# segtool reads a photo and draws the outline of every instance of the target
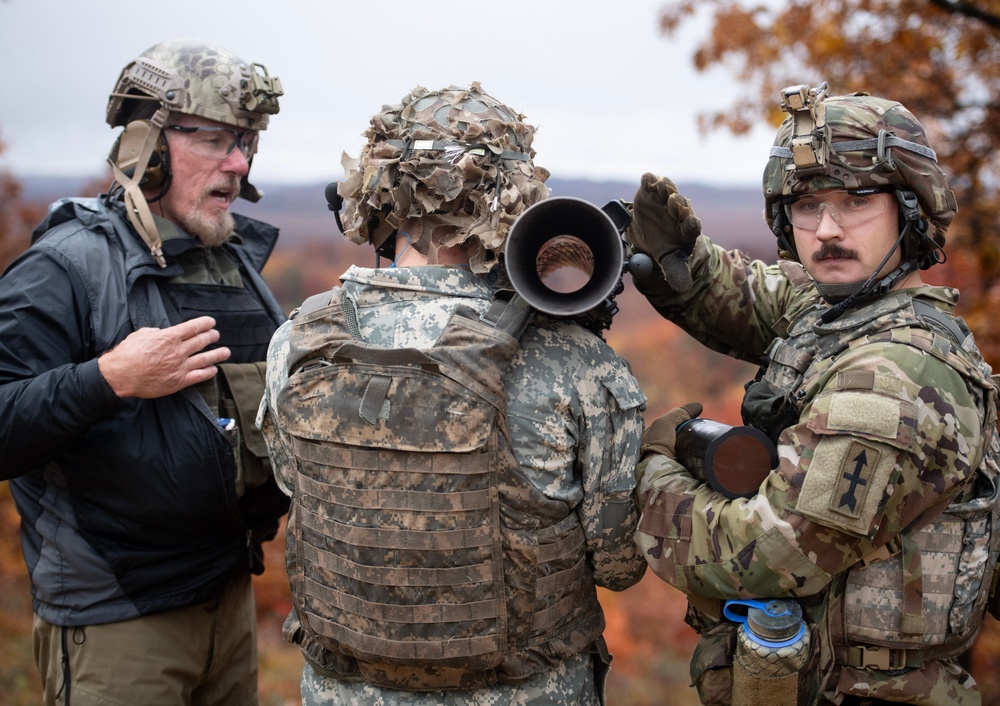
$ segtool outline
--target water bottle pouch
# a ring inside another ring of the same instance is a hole
[[[726,601],[722,612],[726,618],[736,623],[744,625],[747,632],[758,643],[768,648],[776,649],[789,646],[802,639],[806,630],[806,623],[800,619],[798,629],[792,636],[781,639],[770,639],[766,636],[757,633],[748,622],[749,609],[757,609],[769,613],[769,606],[774,602],[769,600],[740,599]]]

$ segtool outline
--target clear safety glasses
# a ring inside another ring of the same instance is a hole
[[[260,132],[256,130],[238,131],[231,128],[210,126],[198,127],[175,125],[169,125],[164,128],[189,135],[188,145],[195,154],[222,161],[238,147],[245,158],[249,160],[256,152]]]
[[[878,217],[886,211],[893,199],[883,196],[889,189],[871,187],[866,188],[830,191],[821,194],[801,196],[792,201],[785,201],[785,207],[789,220],[794,227],[809,231],[817,231],[824,212],[829,213],[833,220],[843,228],[859,226]]]

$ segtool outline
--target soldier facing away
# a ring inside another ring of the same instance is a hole
[[[576,323],[537,315],[503,296],[498,258],[515,217],[548,194],[547,171],[533,164],[533,129],[521,115],[474,85],[431,91],[420,87],[373,117],[360,159],[344,158],[344,232],[355,244],[370,243],[392,262],[390,267],[348,269],[337,288],[308,299],[274,337],[269,352],[266,396],[259,415],[280,481],[292,498],[287,537],[287,562],[294,604],[284,632],[304,653],[303,704],[453,704],[477,703],[595,705],[601,701],[609,657],[602,636],[604,621],[595,586],[621,591],[639,581],[646,567],[633,542],[637,514],[633,494],[645,398],[626,365],[602,339]]]
[[[257,703],[256,615],[250,574],[263,572],[261,543],[274,537],[288,502],[275,483],[253,422],[263,391],[263,362],[271,335],[286,318],[259,273],[278,238],[272,226],[228,213],[237,196],[260,197],[246,180],[261,132],[278,109],[279,81],[229,51],[200,42],[182,40],[157,43],[124,68],[108,102],[107,123],[123,128],[109,155],[115,178],[109,193],[93,199],[64,199],[52,205],[28,248],[0,278],[0,466],[21,516],[21,543],[30,578],[35,617],[33,641],[46,704],[173,704],[243,706]]]
[[[946,232],[957,210],[954,197],[918,120],[899,103],[860,93],[828,98],[824,86],[786,88],[781,105],[790,115],[780,127],[764,173],[765,219],[779,240],[779,263],[768,265],[710,243],[690,205],[669,180],[646,174],[634,200],[634,221],[625,238],[660,261],[660,273],[636,284],[659,312],[711,348],[763,365],[756,379],[747,385],[742,411],[745,423],[766,432],[777,445],[779,460],[753,497],[731,499],[713,490],[674,460],[675,427],[701,411],[697,404],[672,410],[646,430],[638,493],[643,508],[636,540],[654,571],[689,597],[688,623],[701,635],[690,667],[703,703],[889,704],[979,704],[976,683],[956,660],[973,643],[984,615],[997,552],[996,387],[967,327],[954,313],[958,291],[922,283],[920,271],[942,261]],[[740,629],[734,601],[792,599],[801,607],[810,636],[807,660],[785,700],[761,701],[741,679],[748,663],[735,656]]]

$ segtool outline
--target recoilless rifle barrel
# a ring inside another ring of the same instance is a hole
[[[608,328],[617,309],[614,299],[623,289],[622,275],[627,271],[635,277],[646,277],[652,270],[653,262],[646,254],[638,253],[626,257],[626,246],[621,237],[631,220],[631,215],[622,201],[612,201],[602,208],[576,197],[553,197],[531,205],[515,222],[508,236],[504,256],[506,272],[512,286],[523,299],[537,310],[552,316],[576,318],[591,329]]]
[[[731,426],[707,419],[696,418],[685,421],[676,428],[675,450],[677,459],[691,474],[707,483],[712,488],[730,498],[750,497],[756,494],[762,482],[778,462],[776,449],[770,438],[761,431],[749,426]]]

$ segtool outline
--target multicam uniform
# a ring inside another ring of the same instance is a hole
[[[626,366],[602,340],[574,324],[540,318],[521,336],[521,348],[505,379],[508,423],[515,459],[548,504],[547,515],[555,503],[564,521],[575,514],[585,539],[578,559],[587,563],[595,585],[621,591],[640,579],[646,565],[632,542],[637,514],[632,498],[633,474],[642,428],[641,408],[646,400]],[[440,337],[451,314],[461,305],[485,312],[492,293],[484,279],[460,267],[378,269],[352,268],[342,277],[344,294],[356,304],[361,339],[374,346],[429,348]],[[382,688],[357,680],[324,678],[325,664],[335,664],[334,656],[305,641],[294,611],[286,625],[286,636],[300,643],[307,661],[303,679],[304,703],[405,704],[532,704],[596,704],[593,654],[548,655],[550,666],[520,684],[497,684],[477,691],[413,692]],[[267,392],[258,419],[264,429],[278,475],[289,493],[294,494],[297,477],[286,432],[275,424],[273,404],[288,379],[289,323],[278,330],[269,351]],[[589,619],[600,633],[604,623],[595,600],[596,613]]]
[[[814,634],[811,662],[802,673],[816,676],[800,694],[801,703],[839,703],[844,694],[917,704],[977,704],[981,700],[972,678],[952,659],[970,645],[978,631],[986,598],[984,583],[996,506],[995,466],[975,474],[994,436],[989,373],[969,335],[961,347],[949,335],[934,332],[916,317],[913,302],[923,301],[953,318],[957,291],[929,286],[895,292],[849,310],[829,325],[819,322],[825,306],[801,266],[787,261],[771,267],[722,249],[701,236],[690,259],[695,287],[681,297],[648,283],[645,294],[658,310],[711,348],[752,361],[768,360],[765,384],[774,394],[764,406],[751,385],[743,410],[778,430],[779,463],[753,498],[729,500],[694,478],[666,456],[650,456],[640,464],[640,503],[644,508],[636,539],[655,572],[689,596],[688,622],[702,635],[690,669],[704,703],[729,703],[735,624],[721,617],[723,600],[741,598],[797,598]]]

